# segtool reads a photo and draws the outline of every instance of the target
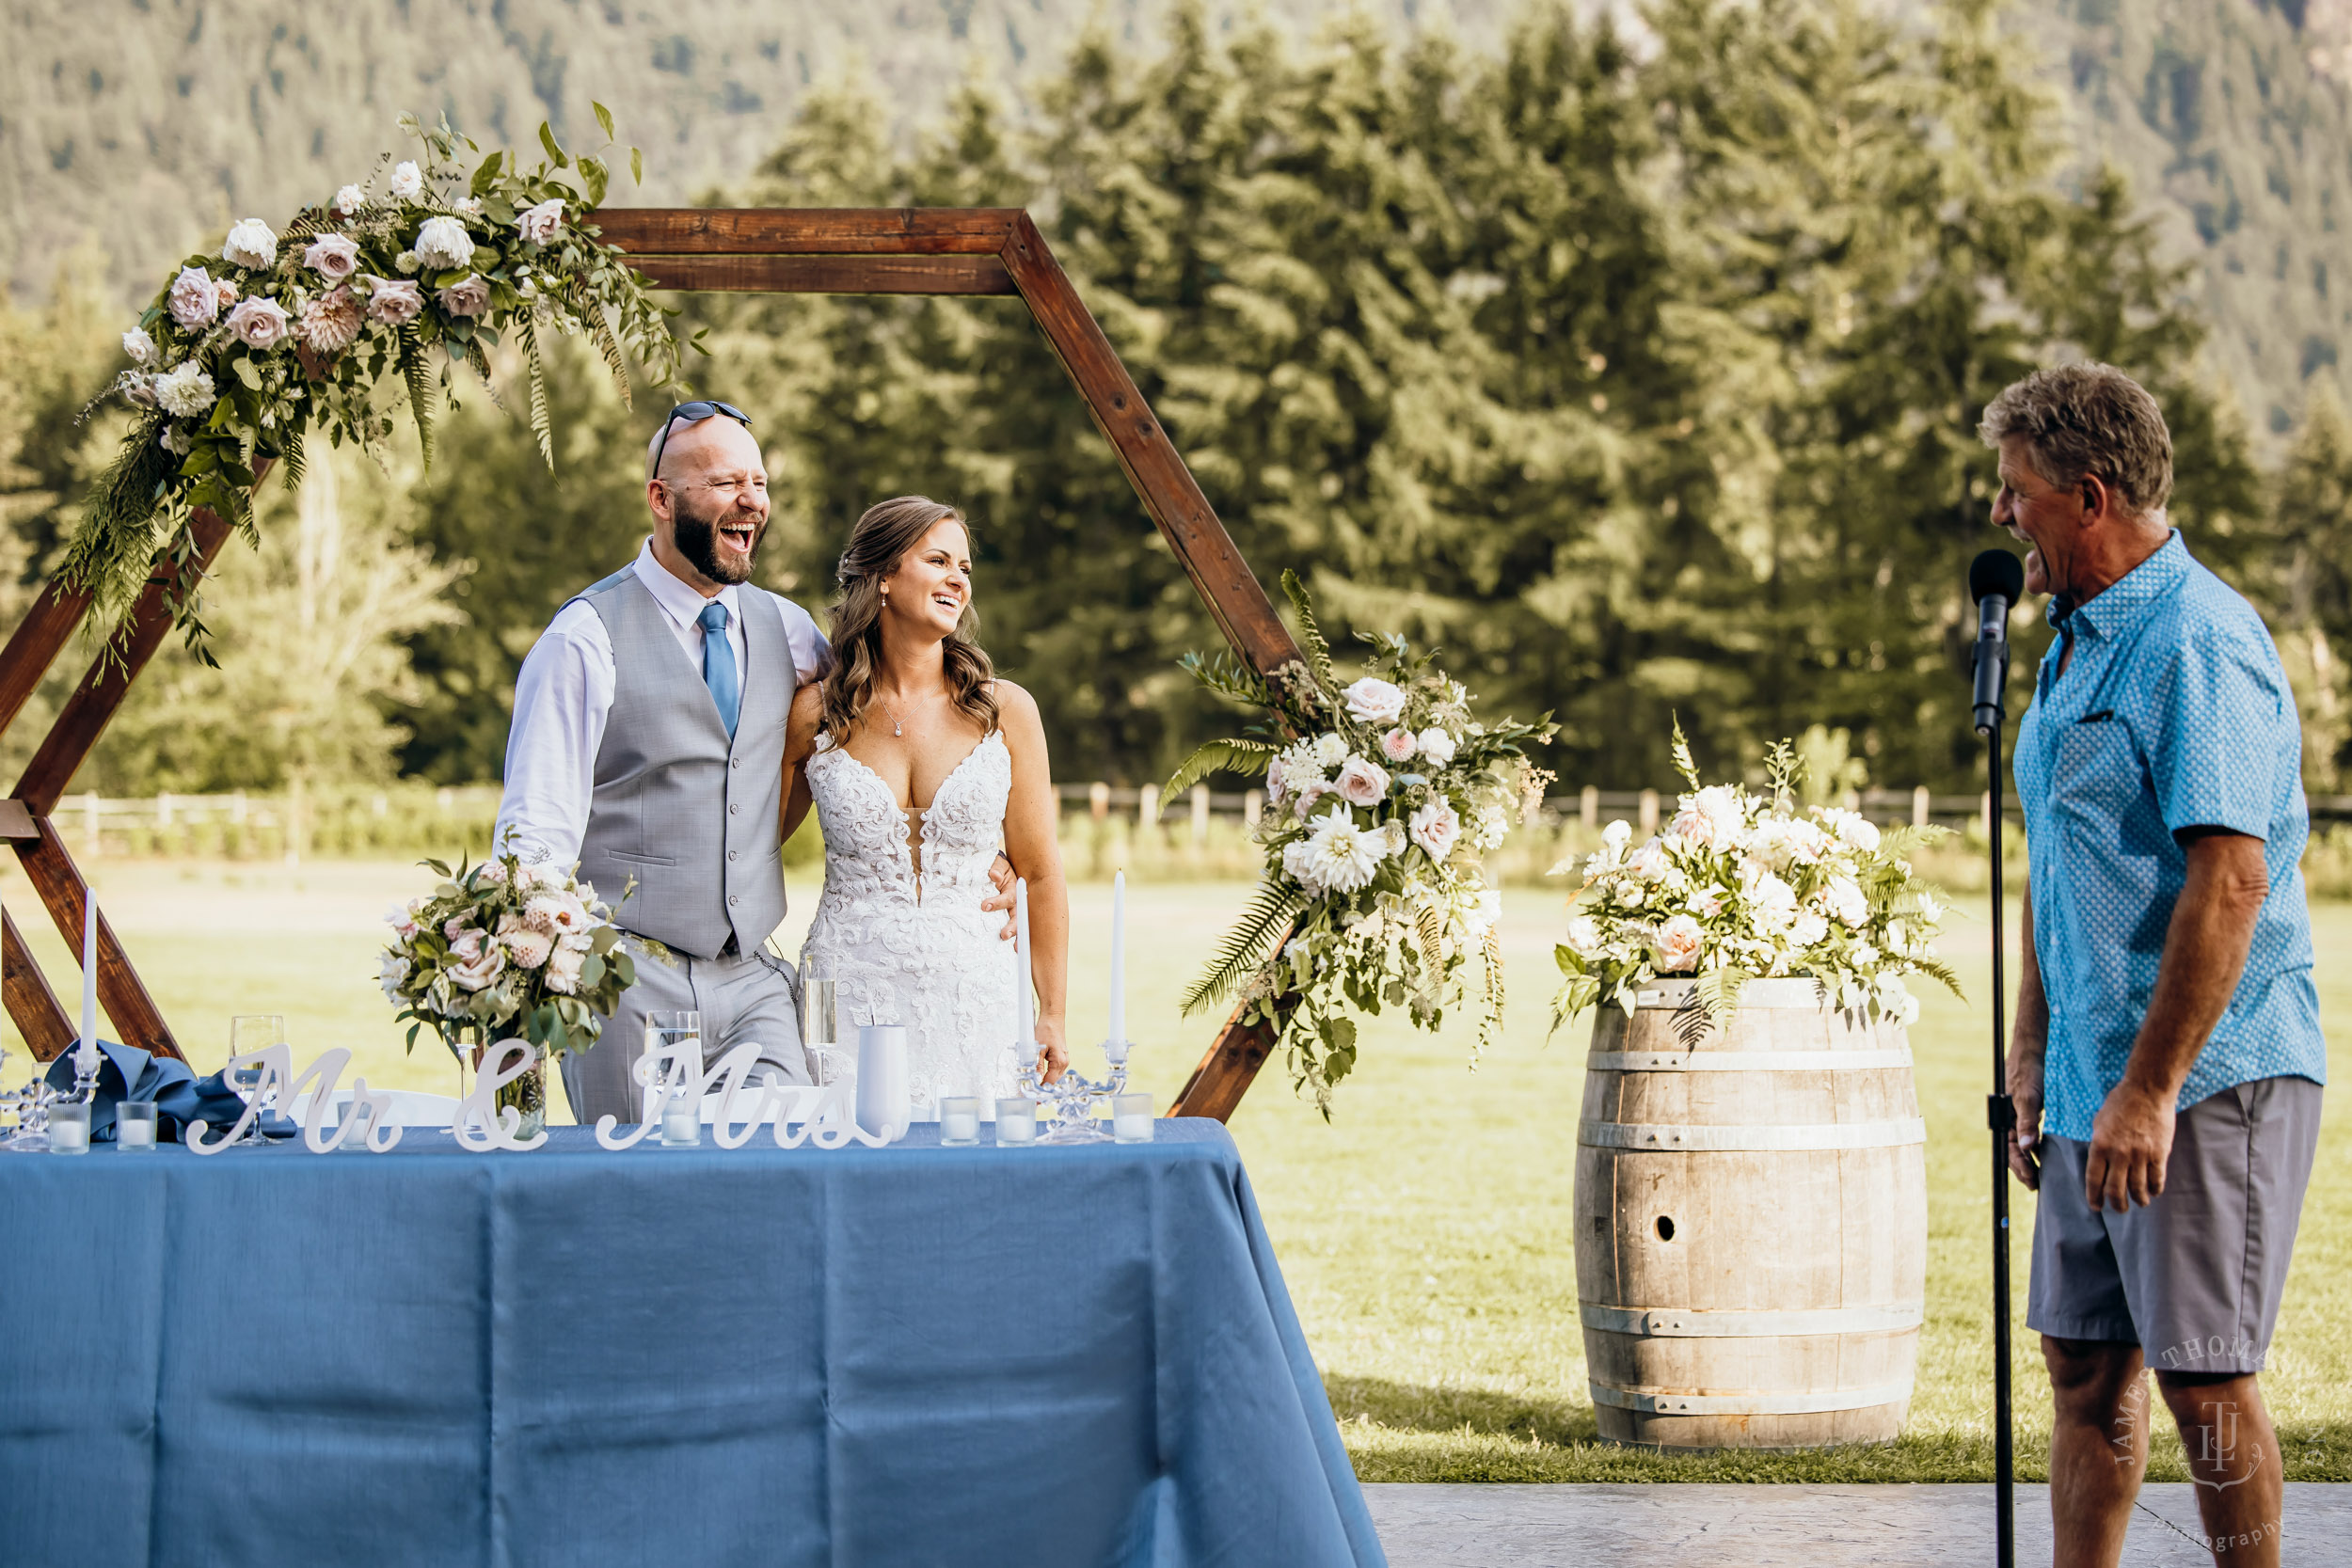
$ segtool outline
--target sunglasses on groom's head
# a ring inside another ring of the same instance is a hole
[[[717,416],[723,416],[735,420],[748,431],[753,427],[751,418],[739,408],[723,401],[699,400],[674,405],[667,416],[656,447],[649,478],[659,481],[661,459],[665,453],[668,436],[679,424],[692,425]]]

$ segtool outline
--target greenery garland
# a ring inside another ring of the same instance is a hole
[[[468,365],[497,402],[488,350],[511,340],[528,374],[528,415],[544,461],[554,467],[545,378],[547,332],[584,335],[596,346],[627,402],[632,356],[659,388],[677,386],[680,347],[647,284],[586,218],[603,201],[612,172],[601,156],[569,154],[544,122],[538,132],[545,157],[527,171],[513,151],[492,151],[468,173],[463,161],[482,150],[443,122],[430,131],[404,114],[401,128],[421,143],[421,156],[340,189],[330,205],[304,209],[281,234],[255,217],[232,225],[217,256],[191,255],[121,341],[132,364],[112,388],[139,412],[115,460],[94,484],[87,515],[71,541],[60,577],[93,596],[95,627],[118,623],[154,574],[191,652],[213,663],[200,610],[201,551],[191,529],[194,511],[208,508],[256,543],[251,498],[265,463],[278,463],[290,488],[302,481],[306,439],[323,426],[330,442],[376,452],[395,423],[388,403],[405,403],[430,466],[435,392],[454,403],[454,369]],[[612,149],[612,117],[598,103],[594,112]],[[642,156],[628,148],[631,179],[642,180]]]

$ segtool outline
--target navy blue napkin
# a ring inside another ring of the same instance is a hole
[[[185,1124],[199,1118],[208,1124],[211,1138],[217,1139],[244,1113],[244,1101],[219,1072],[199,1079],[183,1060],[154,1056],[137,1048],[102,1038],[98,1042],[103,1057],[92,1107],[91,1138],[96,1143],[116,1139],[116,1105],[125,1100],[156,1101],[158,1108],[158,1139],[179,1141]],[[72,1049],[54,1060],[45,1080],[60,1092],[72,1090],[76,1081]],[[282,1139],[299,1133],[299,1125],[284,1117],[264,1111],[260,1119],[263,1136]]]

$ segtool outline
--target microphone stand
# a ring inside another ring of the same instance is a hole
[[[2011,1318],[2008,1141],[2016,1124],[2015,1104],[2006,1084],[2003,731],[2005,713],[2003,699],[2009,657],[2008,641],[1982,638],[1978,644],[1977,728],[1989,746],[1988,799],[1992,944],[1993,1038],[1993,1091],[1987,1098],[1992,1150],[1993,1282],[1995,1417],[1996,1549],[1998,1568],[2015,1568],[2014,1455],[2012,1427]],[[1984,659],[1998,660],[1990,693],[1985,690]]]

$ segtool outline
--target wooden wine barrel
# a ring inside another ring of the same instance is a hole
[[[1719,1028],[1694,1006],[1692,981],[1664,981],[1642,991],[1635,1015],[1604,1005],[1593,1033],[1579,1130],[1574,1198],[1576,1275],[1591,1389],[1603,1439],[1683,1449],[1788,1448],[1894,1440],[1908,1411],[1923,1311],[1926,1238],[1924,1140],[1907,1040],[1900,1024],[1834,1010],[1810,979],[1753,981]]]

